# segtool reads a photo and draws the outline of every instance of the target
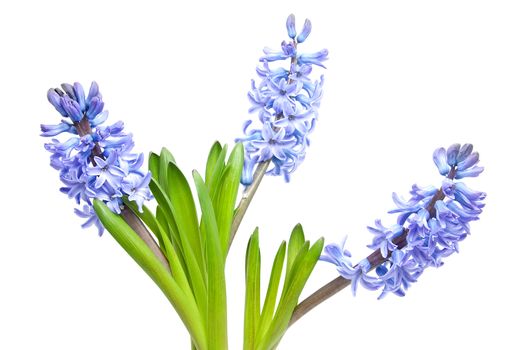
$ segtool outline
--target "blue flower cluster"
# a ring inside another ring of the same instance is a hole
[[[245,150],[245,162],[241,181],[245,185],[252,184],[255,164],[271,160],[274,166],[267,173],[274,175],[283,175],[287,182],[290,175],[304,159],[306,148],[310,144],[309,135],[313,130],[317,121],[323,85],[323,75],[317,80],[312,80],[310,76],[314,65],[325,68],[322,63],[327,59],[328,52],[326,49],[313,53],[298,53],[297,46],[305,41],[311,32],[311,23],[307,18],[301,32],[297,34],[294,14],[288,17],[286,25],[290,41],[283,41],[280,50],[264,49],[264,56],[260,58],[261,66],[257,68],[257,73],[261,80],[258,86],[252,79],[252,87],[248,95],[252,106],[248,112],[258,114],[258,121],[247,120],[243,128],[245,137],[235,140],[243,142]],[[290,60],[289,69],[282,67],[270,67],[270,63]]]
[[[145,173],[140,169],[144,160],[144,155],[131,152],[134,146],[132,135],[124,133],[124,124],[120,121],[110,125],[102,125],[108,119],[108,112],[103,110],[104,105],[97,83],[93,82],[86,97],[83,87],[78,83],[61,85],[62,89],[49,89],[47,96],[49,101],[64,118],[58,125],[41,125],[42,136],[52,137],[65,133],[73,135],[64,141],[53,138],[50,143],[45,143],[45,149],[51,152],[51,166],[59,171],[61,180],[65,186],[59,189],[79,204],[84,203],[81,209],[75,209],[75,213],[86,220],[82,227],[96,226],[100,236],[103,232],[103,228],[94,211],[92,204],[94,198],[104,201],[113,212],[120,214],[124,196],[137,203],[139,210],[142,210],[143,202],[152,198],[149,188],[151,173]]]
[[[434,161],[441,175],[445,176],[441,188],[413,186],[408,201],[393,193],[393,199],[397,208],[388,212],[398,214],[397,223],[389,227],[384,226],[378,219],[373,227],[367,227],[374,236],[373,241],[368,247],[375,250],[372,254],[355,266],[350,261],[351,254],[344,248],[344,243],[326,245],[324,255],[319,259],[335,264],[341,276],[352,281],[352,290],[355,295],[358,283],[370,290],[383,289],[379,298],[383,298],[389,291],[399,296],[404,296],[407,288],[414,283],[427,267],[440,267],[443,263],[442,259],[458,251],[458,243],[467,237],[470,232],[469,222],[478,219],[484,205],[485,193],[472,190],[463,183],[455,180],[467,177],[476,177],[483,171],[483,167],[477,166],[479,155],[470,144],[454,144],[447,149],[439,148],[434,153]],[[375,274],[368,273],[375,267]]]

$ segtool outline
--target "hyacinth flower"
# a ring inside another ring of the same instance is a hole
[[[314,53],[302,53],[298,52],[298,46],[306,40],[311,33],[312,25],[307,18],[300,33],[296,30],[295,17],[293,14],[287,18],[286,27],[290,41],[282,41],[280,50],[263,49],[264,54],[260,59],[261,65],[256,69],[260,80],[258,84],[252,79],[252,87],[248,95],[251,106],[248,112],[257,114],[257,118],[246,121],[243,128],[245,136],[236,140],[244,143],[245,159],[242,182],[246,187],[254,183],[254,172],[257,165],[261,166],[257,174],[266,172],[271,175],[282,175],[286,181],[290,180],[290,175],[300,164],[304,160],[307,147],[310,143],[309,137],[316,125],[324,80],[322,74],[318,80],[313,79],[311,74],[314,66],[324,67],[323,62],[327,59],[328,51],[324,49]],[[289,68],[282,68],[282,62],[289,62]],[[270,162],[273,166],[267,171]],[[281,66],[277,65],[280,61]]]
[[[351,254],[344,248],[345,242],[328,244],[319,260],[334,264],[341,276],[328,284],[315,293],[298,306],[293,322],[317,305],[350,284],[354,296],[359,284],[370,290],[380,290],[379,300],[390,293],[399,296],[404,296],[407,290],[421,275],[427,267],[441,267],[445,258],[457,252],[459,243],[470,234],[470,222],[478,220],[484,206],[485,193],[472,190],[462,182],[457,180],[469,177],[476,177],[483,171],[483,167],[478,166],[479,154],[474,152],[471,144],[453,144],[448,149],[438,148],[434,153],[433,159],[440,173],[444,178],[440,187],[421,187],[414,184],[410,192],[410,198],[406,200],[394,192],[393,197],[396,208],[388,213],[397,214],[397,222],[389,227],[383,225],[378,219],[374,226],[367,229],[374,235],[373,241],[368,247],[374,250],[369,256],[354,265],[351,261]]]
[[[64,141],[54,138],[44,146],[51,153],[50,163],[53,168],[59,171],[59,177],[64,186],[59,190],[74,199],[81,209],[77,208],[74,212],[85,221],[81,227],[95,226],[100,236],[105,229],[96,214],[93,205],[93,200],[99,200],[106,204],[111,211],[121,215],[133,226],[159,258],[166,264],[164,256],[151,236],[144,229],[133,213],[124,203],[125,198],[136,204],[141,213],[143,203],[153,198],[149,188],[150,173],[140,170],[144,160],[143,153],[133,153],[133,135],[124,132],[124,124],[120,120],[107,126],[108,111],[104,110],[104,103],[97,83],[93,81],[87,94],[80,83],[76,82],[72,85],[65,83],[61,85],[62,89],[54,88],[49,89],[47,96],[49,102],[63,118],[59,124],[41,124],[42,137],[52,137],[63,136]]]
[[[290,176],[305,159],[306,150],[310,143],[310,136],[316,125],[319,115],[319,109],[323,92],[324,76],[320,75],[317,80],[311,74],[315,66],[325,68],[323,62],[328,59],[328,49],[323,49],[313,53],[301,53],[297,47],[308,38],[312,29],[311,21],[306,19],[300,33],[296,27],[295,15],[290,14],[285,22],[289,40],[282,41],[280,50],[273,50],[267,47],[263,51],[264,55],[260,59],[260,66],[255,68],[260,82],[252,80],[248,98],[251,105],[249,112],[257,116],[246,121],[243,126],[244,136],[235,140],[243,144],[245,153],[241,182],[245,187],[242,198],[235,215],[232,232],[233,239],[248,207],[264,175],[283,176],[286,182],[290,181]],[[283,65],[289,65],[284,69]]]

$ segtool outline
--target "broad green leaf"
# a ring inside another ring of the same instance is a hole
[[[159,287],[168,299],[178,313],[189,332],[193,341],[200,350],[208,349],[207,344],[205,327],[194,299],[188,296],[172,277],[171,275],[145,243],[129,226],[121,216],[114,214],[102,201],[94,200],[94,207],[98,217],[108,231],[122,247],[150,277]]]
[[[158,181],[159,179],[160,159],[159,155],[156,154],[152,152],[150,152],[148,162],[148,166],[149,170],[151,173],[153,178]]]
[[[288,288],[293,280],[297,271],[302,265],[304,257],[306,256],[309,250],[310,245],[310,241],[306,241],[298,252],[294,260],[290,269],[289,273],[286,274],[285,279],[283,286],[283,290],[282,294],[286,293],[288,289]]]
[[[228,162],[227,164],[232,166],[239,174],[239,179],[244,163],[244,150],[243,143],[239,142],[237,143],[236,143],[229,158],[228,157]]]
[[[218,157],[214,167],[213,171],[211,171],[211,175],[209,181],[207,180],[206,184],[210,190],[210,195],[212,199],[215,197],[215,193],[217,189],[217,185],[223,173],[225,167],[225,163],[226,155],[228,150],[228,146],[224,145]]]
[[[188,295],[193,297],[192,291],[186,276],[187,276],[185,266],[180,262],[183,262],[181,253],[177,253],[170,240],[168,235],[148,208],[143,204],[143,211],[141,214],[138,210],[136,203],[130,201],[126,199],[124,199],[125,204],[132,209],[135,214],[157,235],[159,242],[163,242],[161,248],[169,263],[174,279]]]
[[[217,164],[217,161],[222,150],[222,146],[219,142],[215,142],[210,150],[207,161],[206,165],[205,180],[207,185],[209,185],[210,180],[213,174],[213,172]]]
[[[217,140],[212,146],[209,153],[206,165],[205,182],[210,190],[210,181],[214,171],[217,164],[217,161],[222,150],[221,144]],[[203,245],[206,246],[206,238],[207,237],[203,236]],[[223,163],[220,167],[224,167]]]
[[[289,275],[291,269],[294,261],[299,251],[303,246],[305,242],[304,232],[301,224],[297,224],[292,231],[289,241],[287,259],[286,274]]]
[[[163,217],[166,221],[169,229],[170,237],[176,249],[183,252],[182,245],[180,235],[177,225],[175,221],[174,210],[170,200],[168,196],[165,192],[161,187],[158,181],[156,181],[153,177],[150,182],[149,186],[158,204],[157,213],[157,217],[159,222],[163,222]],[[163,213],[160,215],[158,214]]]
[[[234,148],[229,158],[225,169],[217,186],[217,190],[214,197],[214,206],[217,217],[217,220],[221,245],[225,258],[226,256],[230,239],[231,229],[235,207],[240,181],[243,166],[244,156],[242,143],[237,143]]]
[[[168,173],[169,181],[168,196],[170,199],[173,210],[173,214],[178,230],[181,242],[183,253],[193,289],[198,305],[205,320],[207,311],[207,300],[206,273],[204,261],[203,248],[201,244],[199,225],[196,209],[191,190],[187,181],[182,173],[174,163],[168,164]]]
[[[160,155],[159,168],[159,182],[162,187],[164,191],[168,192],[168,187],[172,185],[169,184],[168,175],[168,169],[170,164],[175,164],[175,160],[173,156],[170,151],[166,148],[162,148]]]
[[[219,235],[215,214],[208,189],[198,172],[194,170],[193,175],[198,195],[202,213],[202,219],[206,237],[206,264],[208,287],[208,326],[207,330],[208,338],[208,345],[209,349],[224,350],[228,349],[227,334],[227,318],[226,295],[226,286],[224,270],[224,262],[223,253],[220,246]]]
[[[274,348],[279,342],[286,331],[288,325],[301,293],[310,275],[318,260],[323,248],[324,241],[322,238],[317,241],[301,260],[301,263],[294,272],[295,266],[292,269],[293,277],[287,290],[283,290],[280,301],[270,328],[263,338],[262,342],[258,344],[258,350],[264,350]],[[298,256],[299,259],[302,249]],[[296,262],[298,261],[296,257]]]
[[[184,255],[180,244],[178,245],[175,243],[174,236],[171,232],[172,230],[161,207],[157,206],[156,214],[156,218],[159,225],[164,231],[164,232],[168,233],[168,237],[178,257],[186,277],[189,278],[189,273],[184,259]]]
[[[172,205],[175,221],[177,225],[183,246],[184,252],[190,248],[193,253],[201,271],[205,272],[204,263],[204,253],[199,230],[199,221],[197,215],[196,207],[190,187],[185,177],[180,170],[174,163],[170,163],[168,167],[169,187],[167,193]],[[187,240],[188,248],[183,244]]]
[[[260,317],[260,271],[261,259],[259,245],[259,235],[258,228],[256,228],[249,241],[247,248],[245,265],[246,277],[245,315],[244,320],[244,350],[255,350],[256,346],[255,339]]]
[[[226,256],[227,252],[226,250],[228,246],[231,229],[231,224],[233,219],[233,215],[235,200],[231,201],[231,191],[229,178],[233,170],[231,166],[227,165],[224,170],[221,178],[218,184],[213,201],[219,229],[219,236],[221,244],[221,248]]]
[[[197,261],[196,252],[192,249],[186,229],[188,220],[184,216],[184,199],[176,200],[174,203],[183,208],[177,212],[174,206],[157,182],[153,178],[150,183],[150,188],[156,199],[165,217],[166,217],[172,238],[175,242],[176,249],[181,251],[184,258],[183,266],[189,279],[194,294],[204,319],[206,315],[206,289],[203,271],[203,263],[201,266]],[[191,198],[193,209],[195,212],[195,206]],[[176,167],[172,162],[171,167]]]
[[[159,226],[163,228],[165,232],[169,232],[170,230],[168,222],[165,214],[160,205],[157,205],[156,211],[155,214],[155,219],[156,219]],[[172,240],[171,235],[169,235],[170,241],[173,245],[175,244],[173,238]]]
[[[166,189],[161,183],[159,177],[163,178],[162,183],[166,185],[167,183],[167,164],[171,161],[175,161],[172,154],[167,149],[163,148],[162,151],[162,157],[155,153],[151,152],[149,158],[148,166],[152,176],[152,180],[150,183],[150,188],[158,204],[155,216],[164,229],[169,235],[171,241],[179,255],[182,249],[180,241],[180,237],[178,233],[177,226],[173,217],[173,210],[167,194]],[[163,169],[161,170],[161,161],[163,164]],[[160,173],[164,174],[160,177]]]
[[[278,291],[286,253],[286,243],[284,240],[279,248],[274,260],[271,273],[264,304],[257,332],[256,343],[259,343],[261,338],[267,331],[273,317],[276,301]]]

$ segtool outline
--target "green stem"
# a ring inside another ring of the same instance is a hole
[[[244,191],[241,199],[235,213],[232,224],[230,239],[228,247],[228,251],[233,241],[245,214],[267,170],[271,160],[264,161],[266,162],[259,163],[254,173],[253,180],[252,184],[247,187]]]

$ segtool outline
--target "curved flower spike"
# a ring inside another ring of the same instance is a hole
[[[469,223],[478,219],[484,205],[485,193],[470,189],[464,183],[455,181],[462,177],[478,175],[484,168],[476,166],[480,157],[470,144],[454,144],[447,149],[439,147],[433,154],[434,161],[441,175],[446,176],[439,190],[431,186],[424,188],[414,185],[410,192],[411,196],[407,201],[394,193],[393,199],[397,207],[389,213],[399,213],[397,224],[389,228],[383,226],[378,219],[375,227],[368,227],[369,231],[374,234],[373,242],[369,247],[375,251],[356,266],[351,265],[349,257],[341,253],[344,249],[344,243],[338,246],[327,245],[321,260],[334,264],[341,276],[352,281],[352,289],[355,293],[359,281],[367,289],[383,288],[379,299],[390,293],[403,297],[408,287],[415,282],[427,267],[438,267],[443,265],[443,259],[458,251],[458,245],[470,232]],[[375,267],[375,275],[368,272]]]

